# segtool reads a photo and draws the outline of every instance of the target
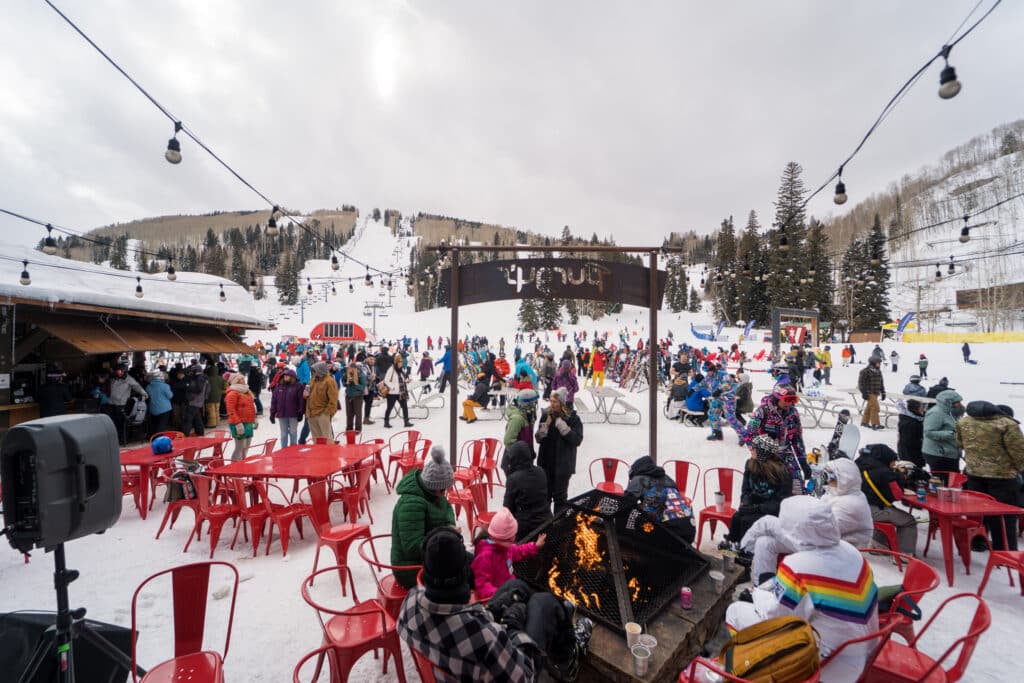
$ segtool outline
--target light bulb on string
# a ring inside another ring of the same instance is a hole
[[[366,268],[365,283],[367,287],[373,287],[373,281],[368,266]]]
[[[870,264],[873,266],[877,266],[881,265],[881,259],[879,256],[875,255],[870,260]]]
[[[940,268],[940,264],[937,263],[936,266],[935,277],[935,281],[939,282],[942,278],[942,276]]]
[[[276,218],[280,211],[280,207],[274,204],[266,228],[266,235],[270,237],[274,237],[278,235],[279,231],[277,224]]]
[[[743,268],[743,276],[746,277],[750,277],[751,273],[751,269],[748,261],[744,261]]]
[[[182,161],[182,157],[180,143],[176,136],[182,129],[182,125],[180,121],[174,121],[174,134],[168,142],[165,154],[165,159],[170,163],[176,165]]]
[[[393,286],[392,282],[393,281],[389,278],[387,282],[387,290],[390,291],[391,291]]]
[[[942,49],[941,54],[944,60],[945,65],[940,75],[940,87],[938,93],[941,99],[951,99],[957,95],[961,89],[961,84],[958,79],[955,68],[948,63],[948,58],[951,46],[946,44]]]
[[[173,257],[169,257],[166,272],[166,276],[169,281],[175,281],[177,276],[175,269],[173,265]]]
[[[352,280],[352,278],[349,278],[348,289],[350,294],[354,292],[354,288]]]
[[[313,293],[313,288],[309,277],[307,277],[307,289],[306,287],[307,295],[311,296]]]
[[[332,296],[336,296],[338,294],[337,293],[334,282],[332,280],[331,285],[331,292]]]
[[[949,260],[950,260],[948,267],[948,273],[951,275],[955,274],[955,268],[954,259],[952,255],[951,255]]]
[[[250,275],[249,289],[250,293],[255,294],[258,289],[258,284],[255,276],[255,272],[251,270]]]
[[[842,179],[843,167],[841,166],[838,172],[838,181],[835,187],[834,200],[834,204],[841,205],[847,202],[847,197],[845,184]]]
[[[220,285],[219,299],[222,303],[227,301],[227,299],[223,284]]]
[[[52,236],[52,225],[48,224],[46,226],[47,232],[47,236],[44,240],[42,251],[48,255],[55,255],[57,252],[57,245],[56,241]]]
[[[135,289],[135,296],[140,299],[144,297],[143,289],[141,285],[141,277],[137,275],[137,285]]]
[[[784,232],[781,235],[779,242],[779,247],[780,251],[785,252],[789,251],[789,245],[788,240]]]
[[[706,286],[706,282],[703,276],[700,281],[700,285],[701,287],[705,287]]]
[[[331,260],[331,268],[335,271],[339,270],[340,266],[338,259],[336,255],[332,253]]]
[[[28,271],[28,260],[23,260],[23,271],[21,272],[19,281],[21,285],[27,286],[31,284],[31,279],[30,275]]]
[[[969,215],[964,215],[963,219],[964,221],[964,225],[961,230],[959,240],[962,243],[967,243],[970,239],[970,228],[968,225]]]

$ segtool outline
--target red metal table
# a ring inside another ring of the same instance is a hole
[[[938,520],[948,586],[953,587],[954,573],[953,520],[958,517],[969,516],[973,517],[986,516],[1024,515],[1024,509],[1019,507],[974,496],[965,491],[960,493],[959,502],[940,501],[936,496],[927,496],[924,503],[905,495],[904,501],[907,505],[926,510]]]
[[[265,456],[260,456],[232,462],[211,470],[216,475],[251,477],[307,479],[313,480],[323,479],[343,470],[352,467],[373,456],[383,448],[383,444],[312,444],[310,445],[292,445]]]
[[[139,467],[140,477],[140,515],[142,519],[146,518],[148,510],[148,502],[150,491],[151,472],[153,468],[163,466],[172,458],[181,456],[186,449],[195,448],[197,451],[231,441],[230,437],[207,437],[189,437],[172,440],[173,449],[170,453],[154,455],[150,445],[122,450],[120,454],[120,465]]]

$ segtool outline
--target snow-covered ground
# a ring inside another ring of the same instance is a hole
[[[230,551],[230,524],[215,557],[236,564],[242,576],[230,652],[226,661],[228,681],[287,681],[298,658],[321,643],[321,631],[316,616],[300,597],[300,583],[312,568],[315,545],[309,532],[305,541],[293,535],[288,557],[282,558],[276,541],[269,556],[250,557],[243,544]],[[132,591],[149,574],[177,564],[206,559],[209,548],[205,538],[182,553],[192,520],[186,511],[175,528],[154,539],[164,509],[160,501],[144,522],[128,499],[120,521],[108,532],[68,543],[68,566],[81,570],[81,577],[70,589],[72,606],[87,606],[91,618],[127,625]],[[1024,375],[1014,375],[1012,360],[1020,353],[1020,344],[974,345],[978,366],[963,365],[956,345],[888,344],[885,352],[897,347],[905,363],[899,374],[885,373],[890,392],[901,389],[911,371],[908,363],[924,351],[932,361],[928,372],[934,380],[945,375],[967,400],[980,399],[1009,403],[1024,415],[1024,388],[999,382],[1024,380]],[[1022,626],[1020,589],[1010,588],[1004,572],[995,573],[984,595],[993,613],[993,624],[975,651],[966,681],[1008,681],[1006,656],[1020,639],[1013,634]],[[308,305],[302,324],[297,310],[279,310],[269,301],[257,302],[257,314],[277,315],[282,333],[306,335],[315,323],[325,320],[359,320],[364,300],[371,291],[362,284],[363,269],[346,264],[337,280],[338,296]],[[0,613],[20,609],[54,609],[51,557],[37,551],[28,565],[13,551],[0,554]],[[718,465],[741,467],[746,456],[728,430],[724,442],[706,442],[707,430],[684,428],[659,416],[658,448],[661,459],[681,458],[696,462],[702,469]],[[571,481],[570,496],[589,489],[588,464],[598,457],[613,456],[630,461],[646,452],[648,415],[639,426],[586,424],[577,473]],[[426,336],[448,335],[449,317],[445,309],[413,314],[411,300],[398,294],[391,316],[378,320],[378,335],[391,339],[406,334],[419,338],[421,351]],[[170,655],[171,630],[168,591],[147,598],[140,645],[140,662],[151,664]],[[463,307],[464,334],[484,334],[494,343],[503,336],[511,349],[515,323],[516,301]],[[371,222],[351,247],[353,255],[382,267],[401,264],[408,251],[403,239],[395,239],[382,227]],[[940,549],[934,544],[927,561],[944,577],[939,589],[922,600],[926,616],[949,594],[976,590],[988,555],[974,553],[971,576],[966,576],[958,559],[954,589],[946,587]],[[646,310],[627,308],[622,314],[581,326],[591,330],[616,332],[625,326],[645,337]],[[923,647],[934,654],[967,628],[969,614],[953,611],[933,630],[938,638]],[[372,485],[373,532],[389,533],[394,495],[387,495],[382,484]],[[660,335],[671,329],[677,342],[696,342],[689,333],[690,323],[709,324],[705,315],[661,315]],[[449,444],[447,411],[434,411],[429,419],[415,421],[415,427],[436,443]],[[349,557],[360,599],[373,597],[375,589],[371,575],[352,547]],[[501,435],[504,422],[483,419],[472,425],[460,424],[459,439]],[[352,681],[396,680],[394,673],[380,674],[380,661],[367,656],[357,665]],[[337,583],[326,579],[316,585],[314,595],[335,606],[351,604],[337,594]],[[833,370],[833,388],[854,387],[859,366]],[[806,430],[805,440],[809,447],[826,443],[832,429]],[[259,424],[255,441],[277,436],[277,427],[265,419]],[[379,419],[364,432],[367,437],[388,437],[391,433]],[[896,432],[890,429],[864,437],[895,446]],[[769,389],[770,378],[765,372],[753,372],[755,389]],[[327,261],[310,267],[310,276],[332,275]],[[407,651],[403,659],[409,680],[417,679]],[[705,540],[703,550],[713,553],[720,536]],[[216,628],[207,638],[207,644],[221,646]],[[211,614],[225,607],[224,600],[211,600]],[[354,277],[357,295],[347,293],[347,277]],[[646,394],[630,399],[638,407],[646,406]],[[344,416],[335,417],[335,430],[344,427]],[[920,527],[919,548],[923,549],[925,526]],[[211,594],[224,587],[219,579],[211,587]],[[865,358],[870,347],[860,344],[860,357]],[[761,344],[750,344],[747,349],[755,353]]]

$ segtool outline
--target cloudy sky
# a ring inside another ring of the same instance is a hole
[[[556,233],[567,223],[579,234],[614,235],[619,243],[658,242],[669,230],[712,230],[723,216],[757,210],[768,225],[781,168],[790,159],[802,163],[807,185],[818,186],[850,151],[896,88],[943,44],[975,4],[975,0],[674,2],[401,0],[279,2],[275,0],[57,0],[59,6],[161,101],[254,184],[280,203],[299,210],[345,204],[448,214]],[[184,162],[174,167],[162,159],[173,126],[41,0],[7,1],[0,29],[0,73],[6,86],[0,105],[0,206],[80,229],[146,216],[265,206],[189,140],[182,140]],[[950,55],[964,88],[957,98],[945,102],[936,96],[941,63],[932,67],[844,173],[852,203],[971,137],[1024,115],[1024,90],[1020,87],[1024,2],[1005,2]],[[42,231],[1,217],[0,235],[34,243]],[[828,192],[811,207],[818,216],[834,210]],[[995,0],[983,0],[975,18]]]

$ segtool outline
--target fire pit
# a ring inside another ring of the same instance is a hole
[[[570,500],[568,506],[529,536],[530,541],[542,532],[547,534],[546,543],[537,556],[515,564],[516,575],[538,590],[548,590],[577,604],[578,608],[596,621],[622,633],[626,622],[648,623],[672,600],[678,599],[680,587],[691,584],[708,569],[708,562],[684,540],[661,523],[648,520],[638,509],[622,510],[623,498],[594,490]]]

